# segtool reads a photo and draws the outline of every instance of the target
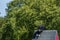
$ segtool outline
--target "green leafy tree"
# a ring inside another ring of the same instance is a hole
[[[10,22],[10,24],[11,26],[9,26],[9,30],[11,28],[14,31],[12,36],[14,36],[14,40],[31,40],[32,39],[32,36],[35,29],[37,29],[39,25],[43,25],[46,26],[47,29],[52,29],[53,30],[53,29],[57,29],[58,31],[59,32],[60,29],[60,7],[59,4],[60,4],[60,1],[59,0],[57,1],[57,0],[14,0],[8,4],[7,15],[6,17],[7,17],[9,23]],[[57,3],[58,3],[58,6]],[[60,33],[59,34],[60,34]],[[3,35],[4,36],[4,35]],[[7,35],[6,36],[7,36]]]
[[[0,17],[0,40],[1,40],[2,35],[3,31],[3,29],[2,31],[4,24],[5,26],[5,21],[3,17]]]
[[[3,32],[4,31],[2,34],[2,36],[1,40],[14,40],[13,35],[13,31],[10,24],[9,23],[6,25],[7,26],[3,28]]]

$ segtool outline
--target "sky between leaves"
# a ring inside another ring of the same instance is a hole
[[[7,8],[7,3],[8,3],[13,0],[0,0],[0,17],[4,17],[6,14],[5,8]]]

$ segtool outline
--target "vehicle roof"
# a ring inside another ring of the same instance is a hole
[[[58,30],[44,30],[40,35],[37,40],[55,40],[56,35],[57,31]]]

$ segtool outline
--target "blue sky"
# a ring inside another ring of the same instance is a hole
[[[0,17],[2,16],[3,18],[6,14],[5,8],[7,8],[7,3],[8,3],[13,0],[0,0],[0,14],[1,12]]]

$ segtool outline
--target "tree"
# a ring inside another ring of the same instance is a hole
[[[9,23],[4,26],[7,26],[3,28],[4,33],[3,31],[2,36],[1,40],[14,40],[13,33],[13,31],[11,27],[10,28],[11,25]]]
[[[5,18],[1,17],[0,18],[0,40],[1,40],[2,35],[3,31],[3,29],[2,31],[4,24],[5,26],[5,20],[6,22]]]
[[[46,26],[47,29],[57,29],[59,31],[60,30],[60,27],[59,27],[60,26],[60,23],[59,22],[60,22],[60,8],[59,5],[60,3],[57,5],[57,3],[58,3],[57,0],[15,0],[9,3],[8,5],[8,9],[7,9],[7,18],[9,20],[8,22],[10,22],[11,24],[10,24],[12,27],[11,28],[14,30],[14,33],[13,33],[15,38],[14,40],[31,40],[32,39],[32,36],[35,29],[35,28],[37,29],[39,25],[43,25]],[[58,1],[60,2],[59,0]],[[11,27],[9,26],[9,27]],[[59,34],[60,34],[60,33]]]

